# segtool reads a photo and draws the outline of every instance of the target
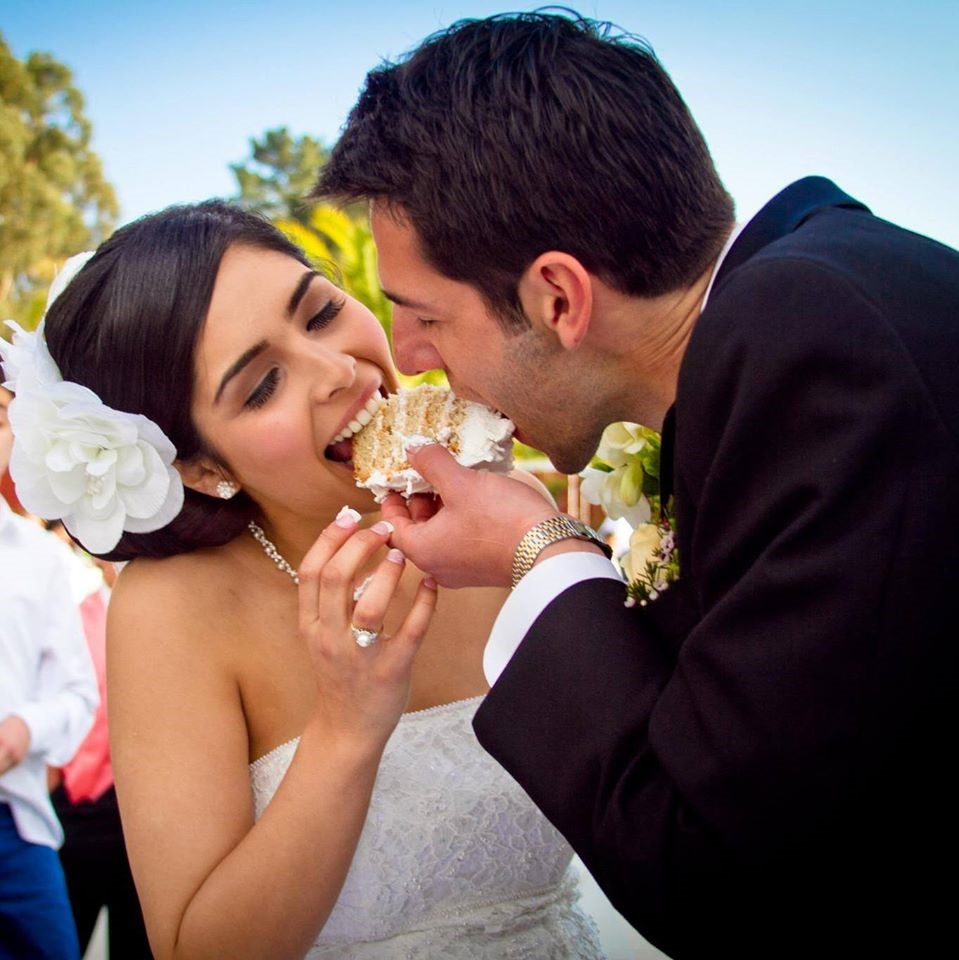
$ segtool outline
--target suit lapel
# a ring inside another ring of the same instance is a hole
[[[768,245],[797,229],[811,215],[824,207],[839,207],[870,212],[867,207],[844,192],[833,182],[823,177],[813,176],[794,182],[774,197],[749,221],[727,253],[718,271],[710,296],[711,301],[716,296],[723,281],[742,265]],[[674,462],[676,426],[675,405],[666,412],[662,429],[660,488],[663,504],[674,492]]]

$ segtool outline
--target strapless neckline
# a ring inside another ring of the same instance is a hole
[[[404,712],[400,717],[399,724],[412,722],[419,718],[458,709],[462,709],[469,705],[478,704],[485,698],[486,694],[480,694],[472,697],[464,698],[435,705],[417,710]],[[279,744],[254,760],[249,765],[251,770],[269,761],[273,756],[298,743],[301,737],[297,736]]]

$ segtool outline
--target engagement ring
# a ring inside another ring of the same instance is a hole
[[[361,628],[356,626],[351,623],[350,628],[355,642],[359,647],[366,648],[371,646],[376,643],[380,636],[380,631],[372,629]]]

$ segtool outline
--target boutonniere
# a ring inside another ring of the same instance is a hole
[[[623,518],[633,527],[628,550],[618,560],[627,581],[627,606],[644,606],[665,591],[679,577],[679,562],[671,499],[664,505],[660,497],[660,470],[661,438],[655,431],[632,423],[613,423],[604,431],[599,448],[589,467],[582,474],[581,494],[589,502],[601,506],[612,520]]]

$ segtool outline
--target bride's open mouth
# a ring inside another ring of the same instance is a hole
[[[387,394],[382,386],[378,390],[374,391],[367,401],[355,414],[345,427],[333,437],[329,445],[325,448],[324,455],[330,461],[347,465],[352,463],[353,436],[369,423]]]
[[[325,458],[330,461],[348,466],[352,466],[352,437],[330,445],[325,449],[324,454]]]

